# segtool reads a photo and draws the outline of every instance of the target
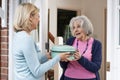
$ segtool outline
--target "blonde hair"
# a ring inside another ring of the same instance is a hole
[[[74,17],[70,20],[70,24],[69,25],[72,33],[73,28],[73,24],[75,21],[79,21],[79,24],[88,36],[92,35],[93,33],[93,26],[91,22],[86,16],[82,15],[80,16]],[[74,36],[73,32],[72,35]]]
[[[30,3],[24,3],[20,4],[17,8],[15,12],[14,21],[13,25],[15,33],[16,32],[25,30],[23,31],[30,31],[31,29],[31,23],[32,25],[30,18],[30,16],[34,16],[35,14],[39,12],[39,9],[34,5]]]

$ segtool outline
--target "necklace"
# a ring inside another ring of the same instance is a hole
[[[86,50],[87,52],[88,47],[88,43],[89,39],[88,38],[85,50],[83,51],[81,55],[85,54]],[[77,41],[77,50],[78,48],[78,39]]]

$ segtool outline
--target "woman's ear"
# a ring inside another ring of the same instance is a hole
[[[32,17],[30,17],[29,20],[32,21]]]
[[[33,17],[31,14],[29,20],[32,21]]]
[[[33,17],[33,15],[30,15],[30,19],[29,17],[30,21],[32,21]]]

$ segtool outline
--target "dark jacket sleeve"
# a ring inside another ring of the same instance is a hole
[[[97,40],[94,40],[92,48],[92,61],[90,61],[84,57],[82,56],[78,61],[81,65],[89,71],[93,72],[94,73],[98,72],[99,68],[100,70],[102,59],[102,47],[101,43]]]

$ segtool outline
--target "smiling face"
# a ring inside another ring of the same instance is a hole
[[[73,26],[72,31],[73,34],[77,39],[82,41],[85,40],[85,39],[87,35],[84,30],[81,26],[81,24],[80,26],[81,22],[77,20],[73,22]]]

